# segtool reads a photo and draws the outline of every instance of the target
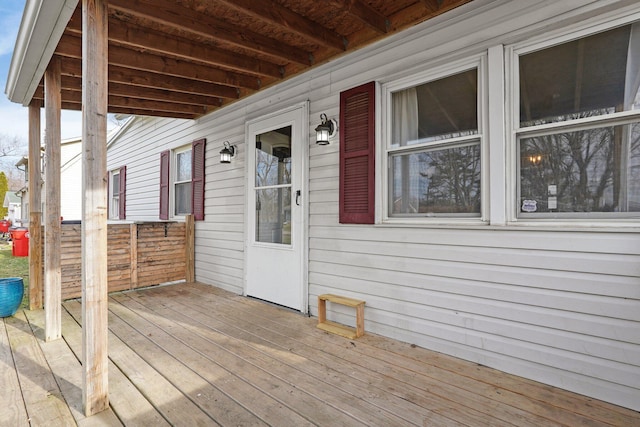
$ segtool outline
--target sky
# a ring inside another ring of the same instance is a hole
[[[6,84],[16,39],[24,8],[25,0],[0,0],[0,87],[2,91],[0,98],[0,136],[16,137],[24,141],[25,151],[28,144],[28,109],[20,104],[9,102],[6,93]],[[63,110],[61,114],[61,136],[62,140],[81,136],[81,113],[77,111],[67,111]],[[42,110],[41,123],[41,128],[44,135],[44,113]]]

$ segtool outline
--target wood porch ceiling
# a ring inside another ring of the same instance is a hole
[[[108,111],[112,113],[194,119],[311,68],[471,1],[466,0],[158,0],[109,0],[109,86]],[[81,110],[82,66],[82,17],[80,2],[53,54],[62,60],[62,109]],[[33,103],[43,105],[44,91],[42,83],[34,94]]]

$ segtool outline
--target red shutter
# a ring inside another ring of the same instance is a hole
[[[375,82],[371,82],[364,85],[342,92],[340,96],[340,177],[339,200],[339,223],[373,224],[375,219],[375,90]]]
[[[126,219],[126,166],[122,166],[119,171],[119,187],[118,191],[119,207],[119,219],[121,220]]]
[[[205,147],[206,139],[202,139],[192,142],[192,212],[194,216],[194,220],[204,220],[204,198],[205,176]]]
[[[160,219],[167,220],[169,219],[169,174],[170,152],[169,150],[161,152],[160,160],[160,194],[159,217]]]

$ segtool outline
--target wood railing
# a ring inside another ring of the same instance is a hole
[[[108,292],[126,290],[182,280],[193,280],[193,220],[188,220],[184,222],[146,222],[108,225]],[[81,224],[61,224],[61,264],[62,300],[81,297]]]

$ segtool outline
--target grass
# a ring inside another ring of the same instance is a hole
[[[29,257],[16,257],[12,256],[12,248],[11,244],[4,241],[0,241],[0,278],[17,277],[23,278],[24,282],[24,294],[20,308],[28,308],[28,302],[29,266]]]

